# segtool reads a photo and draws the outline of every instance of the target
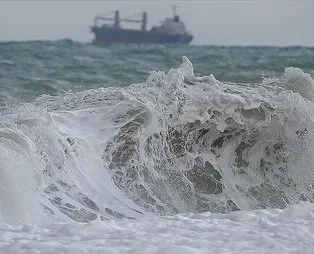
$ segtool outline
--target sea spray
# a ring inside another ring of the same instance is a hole
[[[42,208],[38,205],[38,197],[42,191],[41,186],[42,168],[38,165],[35,164],[37,160],[36,155],[36,150],[29,138],[22,132],[16,128],[12,127],[13,128],[1,128],[0,131],[0,186],[0,212],[1,222],[16,224],[35,223],[40,222]]]

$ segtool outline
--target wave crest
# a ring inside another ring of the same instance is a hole
[[[182,212],[202,212],[206,211],[224,213],[240,209],[279,208],[304,200],[313,201],[313,175],[312,171],[313,137],[311,130],[313,126],[313,104],[301,91],[309,90],[314,81],[308,75],[294,69],[287,69],[284,78],[269,80],[259,84],[243,84],[220,82],[212,75],[197,78],[193,72],[193,64],[184,56],[181,66],[168,72],[152,72],[145,83],[131,85],[125,88],[105,88],[61,95],[57,97],[43,96],[30,105],[37,110],[22,111],[17,115],[14,107],[9,114],[6,127],[18,126],[14,129],[14,135],[20,132],[27,137],[27,144],[17,138],[6,149],[12,151],[21,145],[28,155],[36,154],[32,162],[43,180],[41,194],[37,201],[49,217],[64,220],[71,219],[84,222],[99,218],[134,218],[148,214],[170,214]],[[303,88],[291,90],[287,85],[295,83],[296,79]],[[4,147],[6,142],[1,140],[0,147]]]

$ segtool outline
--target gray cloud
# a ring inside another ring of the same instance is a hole
[[[171,6],[175,4],[179,6],[178,12],[188,29],[194,36],[193,44],[238,45],[276,45],[280,46],[291,45],[299,45],[314,46],[314,35],[312,27],[314,23],[314,1],[290,1],[169,1],[0,1],[0,40],[32,40],[36,39],[47,40],[53,40],[63,38],[68,38],[78,41],[87,42],[92,40],[92,35],[89,31],[89,27],[92,23],[94,16],[114,10],[119,9],[122,16],[128,16],[138,12],[147,11],[148,15],[149,27],[158,23],[167,16],[172,16]]]

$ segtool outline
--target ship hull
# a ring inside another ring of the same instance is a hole
[[[158,32],[151,31],[147,31],[128,29],[120,29],[108,27],[104,27],[92,26],[91,29],[95,36],[93,43],[101,45],[111,44],[115,43],[126,44],[150,44],[154,43],[163,44],[169,44],[178,43],[187,44],[191,42],[193,38],[193,36],[189,34],[170,34]]]

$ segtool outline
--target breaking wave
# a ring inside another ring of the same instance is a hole
[[[209,211],[213,213],[226,213],[236,210],[246,210],[270,208],[280,208],[306,200],[312,202],[314,198],[313,185],[313,118],[314,82],[310,75],[297,68],[287,67],[283,75],[275,79],[264,79],[263,83],[247,84],[220,82],[214,76],[194,77],[193,66],[187,58],[183,56],[183,62],[178,69],[172,69],[167,72],[152,72],[145,83],[135,84],[121,88],[102,88],[57,96],[42,95],[33,102],[2,107],[0,113],[0,219],[4,222],[13,224],[56,220],[86,222],[97,219],[126,218],[136,218],[140,216],[165,215],[187,212],[198,213]]]

